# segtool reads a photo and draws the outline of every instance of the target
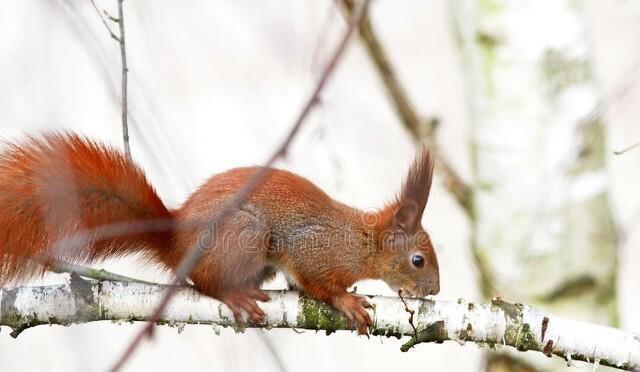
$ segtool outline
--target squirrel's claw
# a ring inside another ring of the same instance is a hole
[[[354,322],[357,324],[358,334],[363,335],[368,335],[368,326],[373,325],[372,319],[366,309],[373,307],[364,297],[349,293],[345,293],[334,298],[333,305],[344,314],[347,321],[347,324],[350,328]]]
[[[259,323],[265,321],[266,315],[262,309],[258,306],[257,301],[267,301],[271,298],[265,293],[257,289],[251,289],[249,290],[244,290],[231,292],[222,296],[221,301],[227,305],[232,312],[237,323],[242,324],[244,323],[242,312],[244,311],[253,322]]]

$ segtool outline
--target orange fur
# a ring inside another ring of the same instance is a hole
[[[109,224],[126,223],[137,220],[169,219],[173,216],[165,207],[145,178],[141,170],[127,161],[121,153],[71,134],[52,134],[40,139],[30,138],[21,145],[8,144],[0,156],[0,259],[0,283],[5,283],[9,280],[39,274],[43,271],[41,267],[25,264],[24,258],[32,258],[41,261],[50,258],[73,262],[89,261],[141,251],[160,257],[170,246],[170,233],[146,233],[132,234],[110,239],[93,240],[81,248],[55,247],[54,243],[77,232],[86,231]]]
[[[424,150],[411,167],[399,196],[376,214],[368,214],[335,201],[309,181],[290,172],[275,169],[220,226],[212,226],[212,235],[192,221],[210,221],[230,197],[256,173],[257,167],[236,168],[214,176],[194,192],[179,210],[169,211],[149,184],[141,170],[118,151],[72,134],[51,134],[37,139],[32,137],[20,145],[10,144],[0,155],[0,282],[41,273],[43,269],[26,263],[25,258],[86,262],[141,251],[151,260],[175,269],[188,249],[198,243],[206,252],[191,274],[195,287],[203,293],[224,300],[239,320],[244,311],[256,322],[265,315],[256,302],[268,299],[258,287],[278,270],[285,272],[292,283],[308,294],[333,305],[345,313],[348,320],[359,324],[362,333],[371,320],[365,309],[369,305],[363,298],[346,292],[347,288],[362,279],[383,279],[393,287],[401,287],[414,294],[423,295],[439,291],[438,264],[430,241],[420,224],[431,184],[433,165],[430,154]],[[82,247],[59,246],[59,240],[87,230],[89,239]],[[164,229],[127,231],[126,225],[159,220],[169,223]],[[123,235],[102,235],[98,232],[110,228],[125,230]],[[415,254],[427,261],[424,267],[411,266]]]

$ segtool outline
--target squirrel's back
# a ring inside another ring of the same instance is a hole
[[[265,211],[277,215],[290,215],[300,213],[315,214],[333,209],[336,203],[323,191],[305,178],[285,170],[273,168],[261,183],[251,192],[245,203],[263,206]],[[180,209],[178,213],[193,215],[198,208],[205,209],[211,214],[213,210],[207,206],[213,203],[217,203],[230,197],[247,183],[261,168],[256,166],[235,168],[215,175],[209,179],[200,187],[191,196]]]
[[[309,230],[315,226],[319,228],[325,227],[333,231],[344,227],[354,220],[357,224],[361,216],[359,211],[336,201],[306,178],[285,170],[273,168],[264,179],[249,195],[242,205],[260,215],[273,233],[290,234],[295,234],[297,229]],[[190,217],[204,219],[212,217],[233,194],[242,187],[259,171],[261,167],[239,167],[217,174],[210,178],[201,186],[191,196],[176,213],[178,221],[188,221]]]

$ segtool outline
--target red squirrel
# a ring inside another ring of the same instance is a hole
[[[366,309],[372,307],[365,298],[347,291],[355,282],[365,279],[382,279],[392,288],[417,297],[439,293],[439,271],[437,259],[429,237],[420,224],[432,183],[433,161],[429,151],[423,150],[411,165],[400,192],[393,201],[375,212],[366,213],[336,201],[305,178],[284,170],[273,169],[247,199],[207,236],[201,227],[195,227],[190,221],[212,219],[221,207],[260,168],[254,167],[235,168],[213,176],[195,191],[179,209],[171,210],[165,206],[139,167],[117,150],[71,133],[26,138],[22,143],[8,143],[0,155],[0,284],[44,273],[47,267],[26,264],[25,257],[49,257],[67,262],[87,262],[134,253],[143,253],[143,259],[175,269],[188,249],[198,241],[206,252],[189,276],[195,288],[203,294],[219,299],[231,309],[237,321],[241,321],[244,311],[252,321],[260,322],[265,316],[256,301],[268,301],[269,297],[259,287],[281,270],[290,283],[308,295],[332,305],[343,313],[350,324],[357,323],[360,333],[365,333],[372,320]],[[112,224],[123,224],[155,219],[171,221],[170,228],[90,239],[80,248],[53,247],[57,241],[73,234]]]

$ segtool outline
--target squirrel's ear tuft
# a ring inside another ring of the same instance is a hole
[[[432,183],[433,172],[434,164],[432,156],[429,150],[423,148],[419,155],[415,159],[403,184],[403,186],[398,198],[392,224],[394,228],[407,232],[414,232],[418,229],[429,195]]]

